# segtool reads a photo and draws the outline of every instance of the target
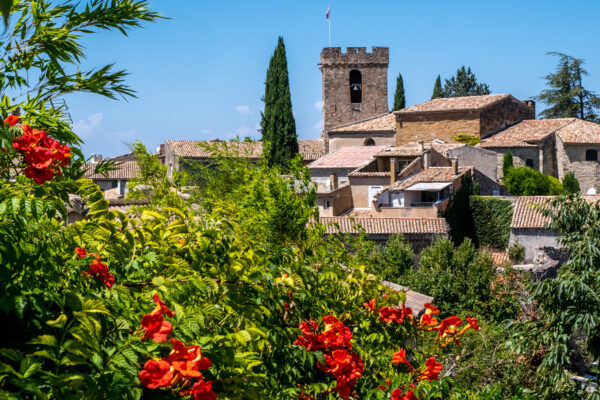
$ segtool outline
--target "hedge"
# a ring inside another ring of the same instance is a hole
[[[507,248],[510,234],[510,228],[513,212],[512,206],[510,201],[492,197],[470,196],[470,204],[475,227],[475,232],[479,246],[486,245],[495,248]]]

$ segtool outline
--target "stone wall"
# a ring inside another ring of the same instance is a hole
[[[355,132],[351,133],[329,133],[329,152],[332,152],[342,147],[355,146],[363,146],[368,138],[373,139],[376,145],[395,146],[395,132],[386,133],[382,132]]]
[[[600,152],[600,145],[565,145],[560,138],[556,138],[556,147],[558,162],[558,173],[559,179],[563,179],[565,174],[569,172],[573,172],[579,182],[582,193],[586,193],[591,188],[595,188],[597,193],[600,193],[600,161],[585,161],[585,156],[586,150],[594,149]]]
[[[389,49],[385,47],[373,47],[369,54],[364,47],[348,47],[346,52],[342,53],[341,48],[324,48],[321,53],[320,67],[322,74],[322,89],[325,150],[329,151],[328,131],[332,128],[371,117],[388,113],[387,82],[387,77],[389,58]],[[351,70],[357,70],[361,72],[362,82],[362,103],[350,103],[350,96],[349,75]]]
[[[485,175],[490,180],[497,181],[498,177],[497,165],[497,154],[493,151],[483,149],[471,146],[463,146],[457,148],[448,150],[447,153],[448,157],[458,159],[459,166],[472,166],[481,174]]]
[[[541,171],[545,174],[553,176],[558,178],[557,163],[556,151],[555,142],[555,135],[550,135],[540,144],[542,151],[543,163]]]
[[[480,126],[478,113],[474,111],[472,112],[449,112],[414,114],[397,114],[396,145],[400,146],[408,142],[423,141],[429,142],[438,139],[447,142],[454,142],[454,137],[458,134],[466,134],[479,136]]]
[[[496,164],[498,181],[503,177],[502,167],[504,154],[509,150],[511,151],[513,158],[513,166],[525,166],[527,158],[533,160],[533,169],[539,170],[539,156],[540,152],[538,147],[524,147],[522,148],[488,148],[488,150],[491,150],[497,153],[497,160]]]
[[[535,119],[535,110],[523,102],[511,97],[509,97],[482,109],[480,112],[480,131],[478,134],[482,137],[486,136],[491,133],[497,131],[517,122],[526,119]]]
[[[322,217],[329,217],[338,216],[353,207],[352,196],[350,185],[345,185],[329,193],[318,193],[316,202],[319,209],[319,215]],[[326,202],[329,201],[329,207],[326,209]]]
[[[338,181],[338,187],[345,183],[349,182],[348,174],[354,169],[346,168],[316,168],[310,169],[309,167],[309,171],[311,176],[311,180],[319,185],[328,186],[330,185],[330,177],[332,173],[336,174]]]
[[[512,246],[516,242],[525,247],[525,262],[531,262],[536,256],[538,248],[545,247],[554,247],[556,248],[561,247],[558,241],[559,234],[555,231],[548,229],[535,229],[531,228],[519,229],[511,228],[511,231],[509,241],[509,246]]]

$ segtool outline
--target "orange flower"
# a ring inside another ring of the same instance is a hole
[[[10,115],[4,119],[5,124],[6,123],[11,127],[12,127],[18,123],[19,119],[19,117],[15,115]]]
[[[166,359],[166,361],[170,362],[174,370],[185,379],[198,378],[202,378],[201,370],[209,369],[212,365],[212,363],[207,357],[202,357],[202,353],[199,346],[191,346],[187,347],[177,339],[171,338],[170,341],[173,345],[173,349]]]
[[[369,309],[373,312],[375,312],[376,306],[376,301],[374,298],[368,302],[363,303],[363,306]]]
[[[87,254],[85,248],[76,247],[75,250],[75,251],[77,254],[78,258],[80,258],[80,259],[86,256]]]
[[[392,392],[391,397],[392,400],[418,400],[417,398],[414,394],[413,390],[409,390],[406,394],[402,394],[402,390],[401,388],[397,388]]]
[[[186,392],[186,394],[192,394],[194,400],[217,400],[217,396],[215,392],[212,391],[212,381],[204,381],[203,379],[199,379],[193,386],[189,392]]]
[[[153,300],[156,304],[157,305],[155,309],[154,308],[153,313],[159,313],[171,318],[172,316],[176,314],[176,313],[170,310],[163,301],[159,298],[158,294],[155,293],[153,296]]]
[[[462,319],[456,316],[451,316],[441,321],[440,325],[436,328],[439,332],[439,336],[445,336],[449,334],[454,334],[458,326],[462,324]]]
[[[435,357],[431,357],[426,360],[426,368],[422,371],[417,379],[419,381],[425,379],[429,381],[434,380],[439,380],[439,374],[443,368],[441,363],[437,362],[436,361]]]
[[[162,314],[158,313],[151,313],[143,316],[141,321],[141,325],[145,330],[142,340],[148,339],[148,338],[160,343],[166,341],[168,334],[172,332],[172,325],[169,321],[164,321]]]
[[[433,305],[427,302],[428,303],[424,303],[425,308],[426,306],[426,310],[425,314],[439,314],[440,312],[440,310],[438,309]]]
[[[477,323],[477,319],[475,318],[471,318],[468,314],[466,318],[469,324],[469,326],[475,330],[479,330],[480,328]]]
[[[433,318],[431,314],[424,313],[421,317],[419,326],[420,328],[424,327],[428,327],[429,329],[427,330],[430,330],[438,324],[438,323],[437,319]]]
[[[143,370],[138,373],[140,381],[143,385],[150,389],[155,389],[159,387],[169,386],[173,375],[170,364],[166,361],[148,360],[145,364]]]
[[[414,369],[412,365],[407,361],[405,357],[406,353],[405,349],[401,349],[397,352],[393,353],[393,357],[391,361],[393,363],[398,364],[403,363],[403,364],[407,365],[410,370]]]

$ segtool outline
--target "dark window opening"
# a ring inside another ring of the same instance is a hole
[[[525,164],[526,164],[527,167],[533,168],[533,166],[534,164],[532,159],[527,159]]]
[[[330,201],[328,200],[325,201],[325,205],[324,209],[329,209],[330,207]]]
[[[356,70],[351,70],[349,75],[349,79],[350,93],[351,103],[362,103],[362,76],[360,71]]]
[[[368,138],[367,140],[366,138],[364,145],[367,146],[375,146],[375,142],[372,138]]]
[[[598,154],[597,150],[586,150],[586,161],[597,161],[598,159]]]
[[[114,180],[111,182],[111,184],[112,188],[116,188],[118,185],[118,181]]]

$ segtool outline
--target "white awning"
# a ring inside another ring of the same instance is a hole
[[[422,182],[420,183],[416,183],[405,189],[405,191],[439,191],[451,185],[451,183],[449,182]]]

